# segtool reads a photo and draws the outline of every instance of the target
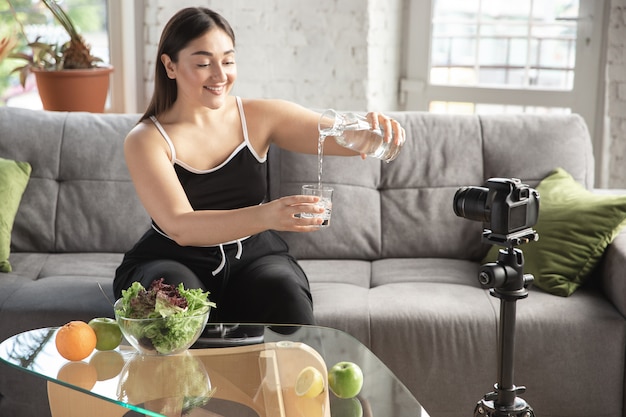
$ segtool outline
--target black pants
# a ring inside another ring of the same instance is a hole
[[[209,299],[218,305],[211,312],[209,321],[229,323],[314,324],[312,299],[307,277],[295,259],[289,254],[287,244],[274,231],[267,231],[243,240],[240,259],[236,258],[238,247],[236,243],[223,245],[223,257],[220,247],[183,247],[150,229],[126,256],[118,268],[114,281],[114,293],[119,299],[122,291],[138,280],[146,289],[154,279],[164,278],[167,283],[174,285],[181,283],[187,288],[201,288],[210,292]],[[213,272],[218,268],[223,258],[226,263],[214,277]]]

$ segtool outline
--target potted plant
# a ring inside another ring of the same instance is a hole
[[[44,109],[58,111],[78,111],[103,112],[109,87],[109,77],[114,68],[109,65],[102,65],[102,59],[92,56],[90,47],[78,32],[72,21],[64,10],[53,0],[41,0],[71,38],[63,45],[48,44],[41,42],[37,39],[27,45],[31,53],[22,51],[11,54],[12,58],[24,59],[26,64],[15,69],[20,75],[20,81],[23,87],[30,72],[34,74],[39,93]],[[8,2],[25,38],[25,33],[10,0]]]

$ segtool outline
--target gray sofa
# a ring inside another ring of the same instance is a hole
[[[434,417],[471,416],[475,405],[497,380],[497,328],[500,302],[479,285],[477,278],[482,258],[490,247],[481,243],[482,224],[455,216],[452,207],[453,194],[462,185],[480,185],[490,177],[518,177],[533,187],[556,167],[562,167],[587,188],[592,188],[594,169],[590,138],[579,116],[450,116],[411,112],[394,113],[407,130],[408,140],[399,158],[389,164],[372,159],[325,157],[323,180],[335,187],[332,227],[312,234],[284,234],[310,278],[318,324],[346,330],[365,344],[392,369]],[[13,226],[10,261],[14,272],[0,274],[0,340],[29,329],[111,314],[111,307],[96,284],[101,284],[111,298],[112,276],[124,253],[148,227],[148,219],[136,197],[123,160],[122,139],[137,120],[137,115],[58,113],[0,108],[0,157],[29,162],[34,168]],[[610,245],[592,279],[570,297],[555,296],[533,287],[528,298],[517,302],[515,383],[528,387],[522,397],[532,405],[538,417],[624,417],[624,361],[626,353],[626,286],[623,277],[626,266],[626,234],[620,234]],[[45,382],[2,364],[0,368],[0,416],[47,416]],[[301,184],[317,180],[317,158],[272,149],[270,156],[270,198],[297,192]]]

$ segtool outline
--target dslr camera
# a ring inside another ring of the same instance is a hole
[[[457,190],[454,197],[454,211],[457,216],[477,221],[482,221],[484,226],[483,239],[490,243],[505,246],[513,246],[537,239],[537,234],[532,228],[537,222],[539,211],[539,195],[537,191],[522,183],[520,179],[492,178],[487,180],[484,187],[463,187]]]

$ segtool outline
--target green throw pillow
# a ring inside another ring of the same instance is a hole
[[[597,265],[607,247],[626,223],[626,195],[597,195],[587,190],[562,168],[558,168],[540,182],[536,189],[540,195],[539,216],[535,228],[539,236],[539,240],[519,246],[525,256],[524,272],[534,274],[534,285],[550,293],[561,296],[569,296],[582,284]],[[496,260],[499,247],[493,246],[483,262],[492,262]]]
[[[0,272],[11,272],[12,268],[8,260],[10,252],[11,237],[11,233],[15,217],[24,191],[27,185],[31,171],[31,166],[26,162],[19,162],[0,158]]]

